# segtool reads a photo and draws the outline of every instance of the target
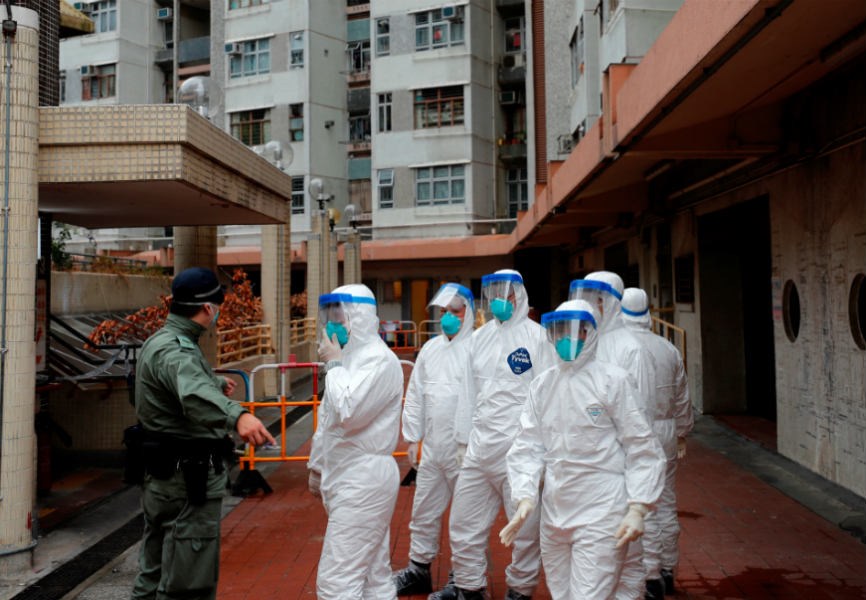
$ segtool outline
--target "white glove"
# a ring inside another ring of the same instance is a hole
[[[614,535],[618,540],[615,548],[619,548],[627,543],[638,539],[644,533],[644,517],[648,513],[649,509],[647,505],[640,503],[630,503],[628,511]]]
[[[500,531],[499,535],[501,543],[505,546],[510,546],[513,542],[522,526],[530,514],[534,507],[534,503],[528,499],[523,499],[518,504],[513,516],[507,525]]]
[[[681,459],[685,458],[687,452],[686,443],[686,437],[677,437],[677,458]]]
[[[457,463],[458,467],[462,467],[463,460],[466,452],[467,445],[458,443],[457,445],[456,458]]]
[[[320,498],[321,496],[320,485],[321,487],[321,476],[320,472],[314,470],[310,470],[309,475],[308,484],[308,488],[311,494],[316,497]]]
[[[342,351],[338,341],[337,340],[337,333],[333,334],[331,339],[327,338],[326,330],[323,327],[322,336],[318,346],[318,355],[321,361],[327,363],[331,361],[341,361],[342,357]]]
[[[407,454],[410,464],[413,469],[417,470],[419,466],[419,442],[413,442],[408,445]]]

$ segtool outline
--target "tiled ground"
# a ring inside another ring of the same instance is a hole
[[[866,598],[866,546],[718,454],[690,441],[688,458],[682,465],[679,481],[681,521],[683,528],[677,598],[695,600],[714,599],[857,600]],[[302,462],[281,465],[267,478],[275,493],[246,499],[223,521],[222,571],[218,598],[222,600],[242,600],[314,598],[316,567],[327,519],[321,504],[306,491],[306,471]],[[406,564],[409,539],[408,528],[413,488],[401,488],[392,524],[392,563],[395,570]],[[492,539],[491,598],[499,599],[504,595],[503,572],[509,556],[498,540]],[[447,579],[447,544],[443,544],[445,554],[433,564],[435,580],[441,584]],[[535,600],[550,598],[545,588],[536,593]],[[497,531],[505,522],[501,516],[493,530]]]

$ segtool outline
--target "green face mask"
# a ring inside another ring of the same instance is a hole
[[[491,311],[494,317],[503,322],[511,318],[514,310],[514,304],[506,299],[502,298],[495,298],[491,303]]]
[[[555,347],[558,355],[565,361],[570,362],[576,359],[581,352],[584,346],[584,340],[577,340],[575,345],[571,337],[563,337],[556,341]]]
[[[337,340],[341,347],[345,346],[348,341],[349,335],[345,326],[339,322],[329,321],[326,326],[326,334],[329,340],[334,338],[333,337],[335,333],[337,337]]]

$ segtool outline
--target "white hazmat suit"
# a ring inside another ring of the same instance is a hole
[[[569,299],[583,299],[600,312],[598,332],[599,336],[597,355],[598,360],[616,365],[626,370],[632,383],[636,388],[638,404],[642,407],[646,407],[653,389],[651,355],[637,339],[633,332],[625,328],[620,309],[624,285],[619,275],[605,270],[589,274],[585,279],[573,281],[570,286]],[[643,549],[640,541],[630,544],[630,554],[622,577],[621,598],[644,597],[647,575],[644,570],[642,560]]]
[[[512,270],[502,270],[482,278],[483,297],[495,317],[473,333],[469,347],[469,391],[458,409],[455,424],[458,444],[468,443],[454,494],[450,516],[449,528],[455,584],[462,590],[475,591],[486,588],[487,552],[490,529],[502,505],[510,519],[515,509],[507,476],[506,455],[517,432],[520,413],[528,397],[529,385],[535,376],[555,364],[555,355],[542,326],[528,318],[529,308],[528,297],[520,274]],[[511,563],[506,569],[506,582],[510,590],[524,596],[531,596],[539,580],[540,556],[538,533],[538,510],[534,510],[514,544]]]
[[[391,575],[389,545],[389,527],[399,487],[399,470],[392,455],[398,441],[403,387],[402,369],[396,356],[379,337],[375,300],[371,291],[364,285],[347,285],[321,297],[320,310],[329,312],[327,330],[344,347],[333,350],[342,360],[328,360],[324,394],[308,467],[315,473],[321,473],[321,495],[329,518],[318,569],[317,594],[319,599],[363,599],[388,600],[396,597]],[[327,346],[320,341],[320,357]]]
[[[435,295],[429,306],[437,310],[444,310],[441,321],[442,333],[425,343],[416,359],[406,394],[402,419],[404,439],[410,443],[410,452],[418,442],[423,442],[422,459],[417,468],[416,486],[409,529],[411,533],[409,557],[413,564],[396,575],[398,594],[413,594],[429,592],[429,565],[438,553],[442,517],[451,500],[459,468],[454,427],[455,413],[460,395],[466,392],[464,381],[468,359],[468,345],[474,326],[474,299],[470,289],[455,283],[446,283]],[[457,325],[459,320],[459,327],[455,333],[451,328]],[[456,315],[460,311],[464,313],[461,320]]]
[[[552,313],[545,314],[541,322],[554,324],[564,318],[581,320],[586,339],[575,359],[567,357],[556,366],[539,375],[532,383],[529,400],[521,415],[521,429],[506,457],[513,501],[538,502],[540,482],[544,481],[541,503],[541,549],[547,584],[554,600],[605,600],[624,597],[620,579],[629,546],[617,547],[615,536],[626,524],[632,506],[642,514],[661,494],[664,463],[662,451],[641,410],[625,369],[595,359],[599,333],[595,330],[595,312],[589,303],[577,300],[563,303]],[[563,356],[558,339],[551,339]]]
[[[625,325],[650,352],[653,364],[654,395],[649,398],[648,413],[652,427],[661,444],[666,456],[666,468],[664,489],[655,510],[647,516],[644,540],[644,564],[650,579],[658,579],[662,570],[672,573],[678,562],[678,540],[680,529],[676,511],[675,477],[677,468],[678,446],[692,429],[694,420],[683,359],[678,349],[665,338],[652,332],[648,299],[645,291],[637,288],[628,288],[624,291],[622,303],[622,317]]]

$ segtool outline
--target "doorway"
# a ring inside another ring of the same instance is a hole
[[[743,415],[763,420],[775,435],[776,405],[774,345],[773,331],[769,200],[764,196],[698,218],[699,277],[700,285],[704,412],[720,415]],[[763,428],[761,422],[753,422],[749,427]]]

